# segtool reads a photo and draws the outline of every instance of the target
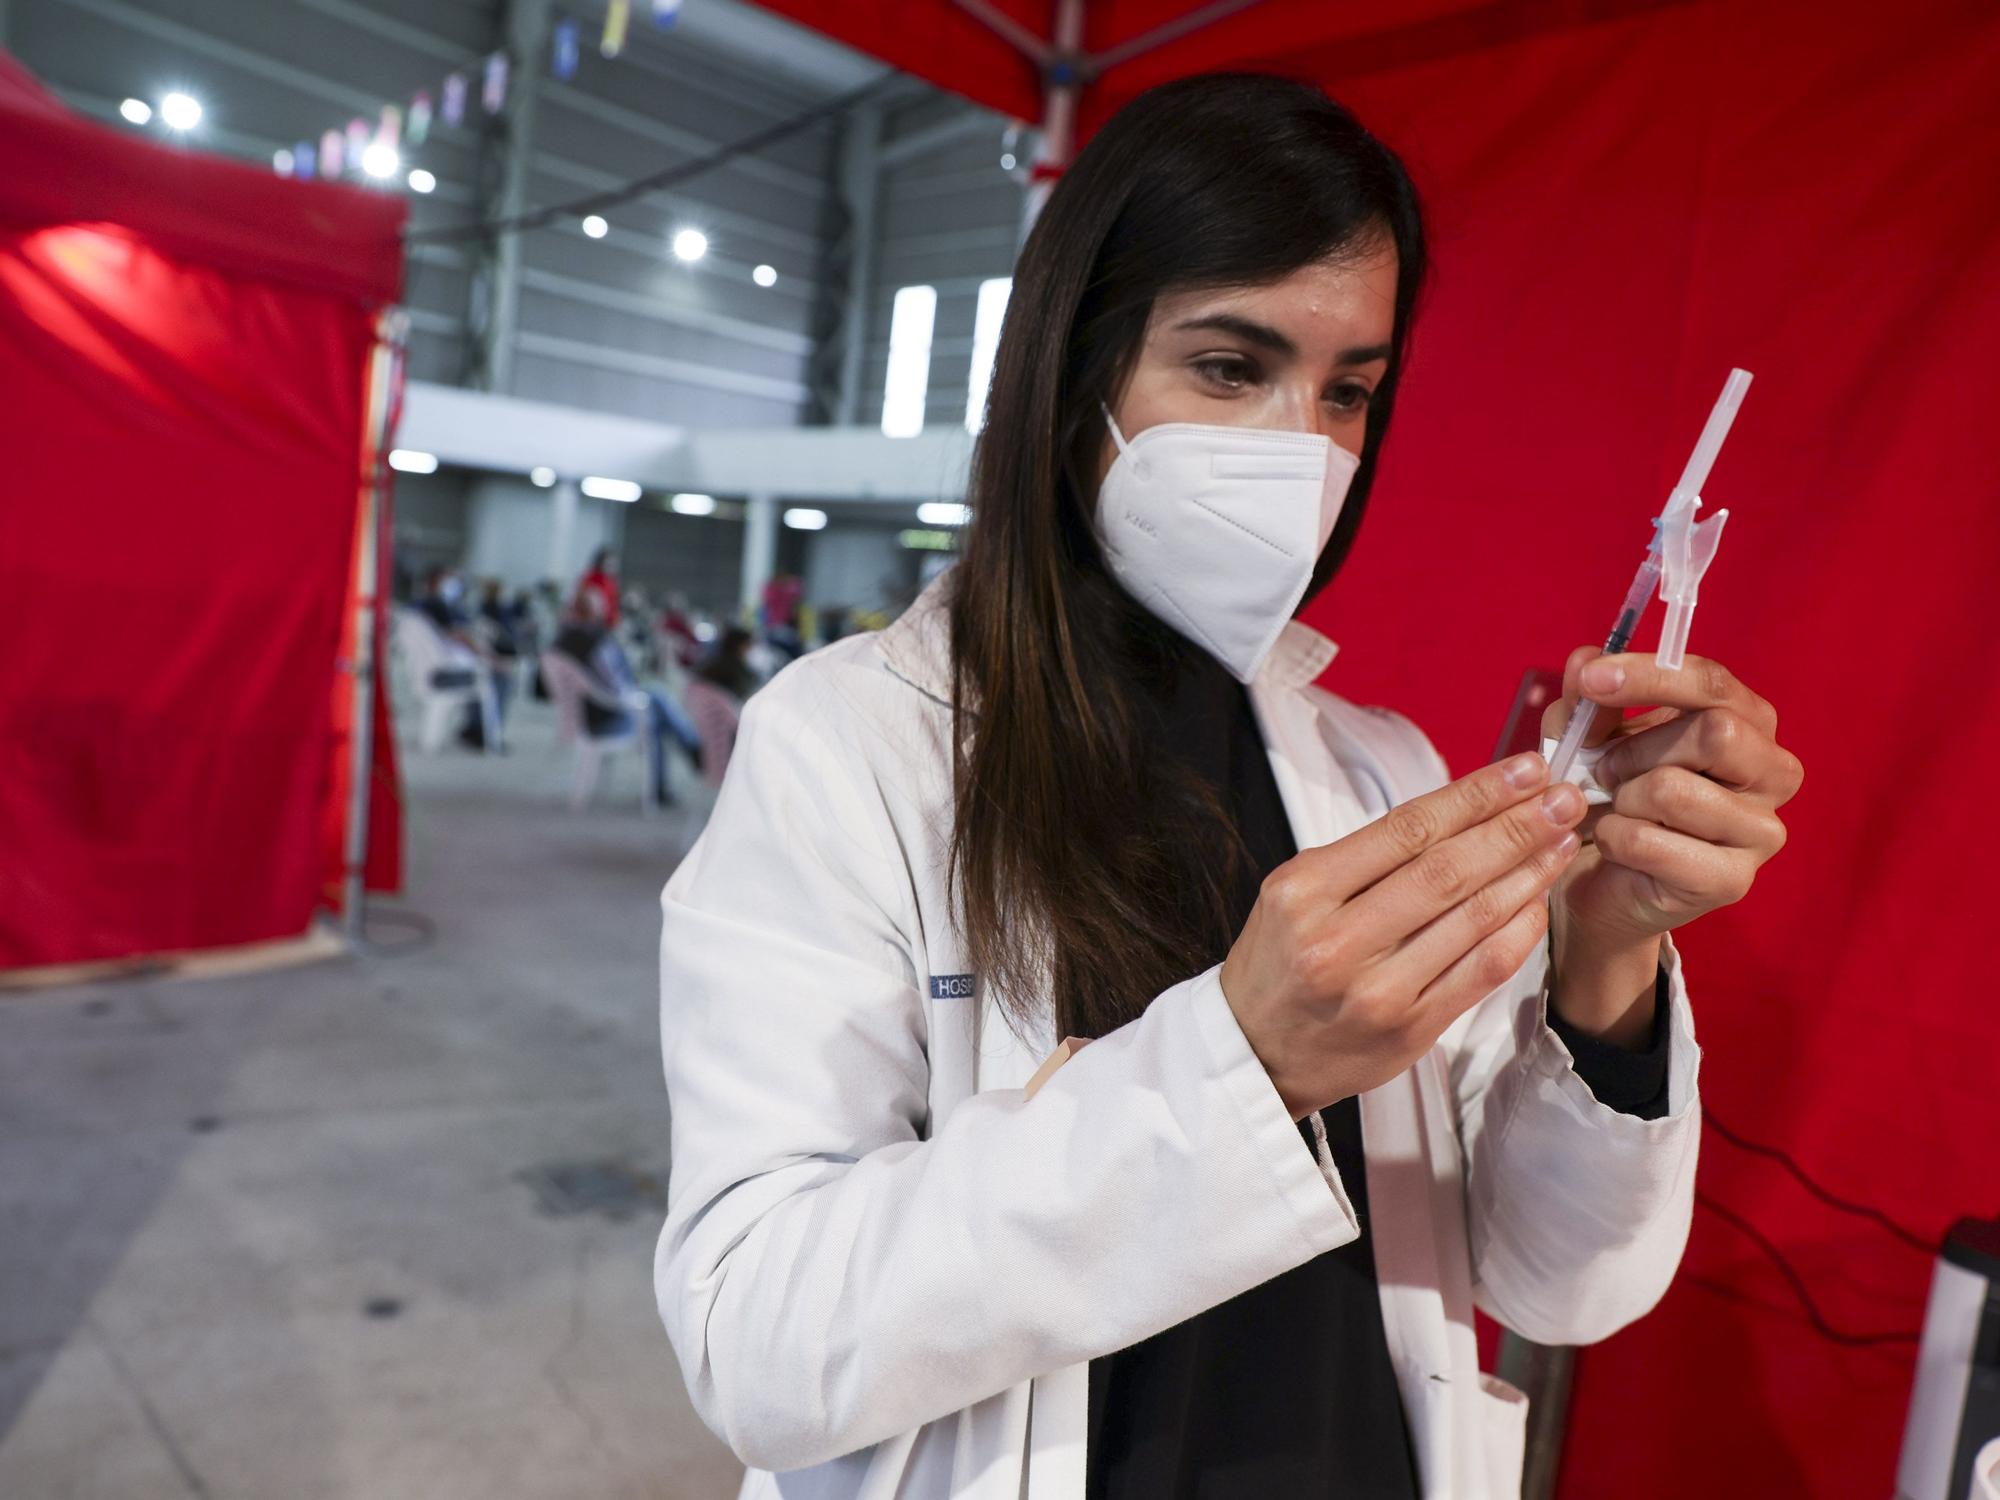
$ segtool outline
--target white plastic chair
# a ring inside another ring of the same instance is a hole
[[[572,808],[581,810],[587,803],[596,787],[605,756],[630,747],[641,752],[642,809],[650,813],[655,807],[653,779],[646,763],[650,705],[643,694],[623,695],[610,691],[568,654],[553,649],[540,654],[541,673],[557,709],[559,738],[575,745],[575,762],[571,798]],[[585,708],[587,702],[624,715],[626,727],[594,735],[587,727]]]
[[[430,618],[415,608],[398,607],[393,614],[394,648],[405,667],[420,708],[419,748],[428,753],[441,749],[457,715],[467,703],[478,702],[487,746],[501,745],[497,704],[488,668],[477,657],[443,635]],[[438,672],[471,672],[472,683],[460,686],[438,686],[436,679]]]

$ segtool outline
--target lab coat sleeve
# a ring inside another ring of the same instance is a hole
[[[1692,1209],[1700,1126],[1697,1081],[1700,1059],[1678,953],[1669,936],[1661,944],[1669,992],[1667,1109],[1658,1119],[1642,1119],[1601,1103],[1575,1069],[1571,1054],[1547,1023],[1546,944],[1512,980],[1458,1022],[1446,1049],[1466,1167],[1467,1212],[1476,1303],[1501,1323],[1539,1344],[1580,1345],[1602,1340],[1652,1310],[1673,1278],[1686,1243]]]
[[[1476,1305],[1529,1340],[1550,1345],[1581,1345],[1603,1340],[1653,1309],[1679,1266],[1689,1231],[1700,1130],[1698,1047],[1678,950],[1670,936],[1662,939],[1662,965],[1669,984],[1667,1110],[1658,1118],[1644,1120],[1601,1103],[1575,1068],[1571,1053],[1548,1024],[1548,946],[1542,943],[1514,977],[1458,1019],[1439,1042],[1456,1109],[1465,1170],[1467,1217]],[[1448,778],[1444,763],[1425,740],[1439,786]]]
[[[697,1411],[747,1464],[772,1471],[804,1467],[877,1443],[1042,1374],[1125,1347],[1359,1235],[1351,1204],[1322,1150],[1316,1162],[1233,1018],[1214,968],[1161,994],[1139,1019],[1085,1047],[1026,1103],[1019,1088],[976,1093],[933,1132],[928,1117],[926,1008],[911,961],[917,852],[903,848],[869,749],[879,733],[809,657],[750,700],[710,825],[663,892],[662,1035],[673,1130],[668,1212],[656,1259],[656,1297]]]

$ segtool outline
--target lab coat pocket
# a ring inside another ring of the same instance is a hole
[[[1484,1455],[1490,1500],[1520,1500],[1525,1456],[1526,1426],[1529,1398],[1518,1388],[1494,1375],[1480,1374]]]

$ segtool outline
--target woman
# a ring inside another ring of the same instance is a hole
[[[720,788],[733,750],[744,703],[755,688],[757,679],[746,658],[754,639],[748,630],[740,626],[727,627],[706,661],[691,675],[685,693],[685,704],[701,746],[700,761],[705,780],[712,786]]]
[[[601,547],[593,554],[589,566],[578,582],[578,595],[593,595],[597,598],[596,614],[608,629],[615,631],[619,625],[622,612],[618,554],[609,547]]]
[[[676,1130],[656,1289],[697,1409],[752,1467],[745,1494],[797,1496],[1516,1496],[1525,1400],[1477,1371],[1473,1307],[1545,1343],[1597,1341],[1651,1309],[1674,1273],[1688,1229],[1698,1129],[1693,1023],[1670,930],[1742,894],[1784,837],[1775,811],[1800,782],[1767,705],[1710,661],[1663,674],[1647,654],[1572,653],[1551,733],[1580,694],[1657,714],[1604,717],[1597,772],[1616,802],[1592,813],[1532,755],[1454,780],[1413,723],[1312,687],[1335,648],[1290,616],[1335,574],[1356,536],[1390,413],[1426,255],[1414,191],[1396,158],[1314,88],[1259,76],[1205,76],[1155,89],[1111,119],[1058,184],[1021,255],[970,486],[974,513],[961,562],[886,632],[844,640],[780,674],[750,705],[711,824],[663,894],[663,1037]]]

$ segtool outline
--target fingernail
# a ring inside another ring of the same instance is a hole
[[[1600,660],[1595,660],[1585,666],[1582,673],[1582,685],[1586,691],[1604,693],[1616,691],[1625,683],[1625,672],[1622,667]]]
[[[1563,826],[1573,821],[1583,808],[1583,799],[1575,787],[1566,782],[1551,788],[1542,798],[1540,806],[1543,816],[1554,825]]]
[[[1503,778],[1507,784],[1517,790],[1527,789],[1542,780],[1548,765],[1539,754],[1525,753],[1510,759],[1503,767]]]
[[[1561,839],[1555,847],[1556,856],[1560,859],[1566,859],[1574,854],[1580,847],[1581,840],[1576,830],[1571,830]]]

